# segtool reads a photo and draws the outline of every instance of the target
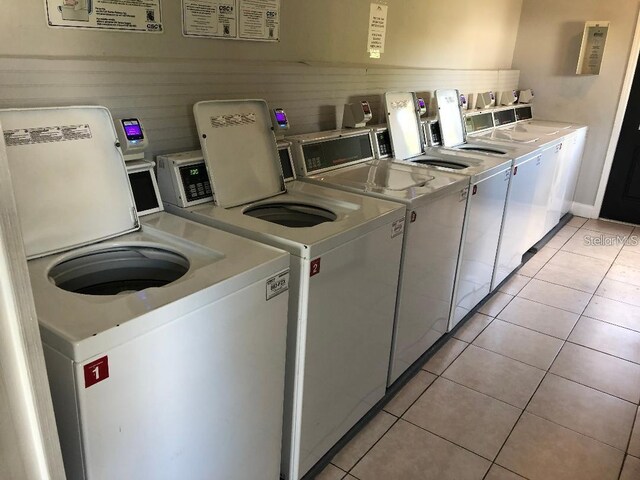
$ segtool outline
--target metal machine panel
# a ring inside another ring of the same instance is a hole
[[[449,326],[449,330],[453,329],[464,317],[490,293],[493,275],[511,174],[511,169],[509,164],[506,168],[476,183],[472,181],[466,215],[462,253],[457,272],[453,304]]]
[[[200,101],[194,105],[194,113],[203,154],[215,194],[214,199],[217,205],[227,208],[269,198],[284,192],[285,188],[274,134],[272,130],[270,114],[265,100]]]
[[[387,116],[387,124],[389,129],[393,151],[394,158],[399,159],[407,159],[421,154],[423,150],[421,128],[415,108],[414,95],[410,92],[387,92],[384,97]]]
[[[0,111],[16,200],[28,258],[35,258],[89,244],[136,230],[139,224],[134,201],[111,115],[105,107],[63,107]]]
[[[458,90],[449,90],[436,90],[435,95],[438,108],[438,118],[441,134],[442,144],[447,147],[458,146],[466,142],[466,136],[462,114],[459,102],[459,94]]]

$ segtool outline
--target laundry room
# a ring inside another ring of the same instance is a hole
[[[0,19],[0,361],[0,479],[217,479],[251,480],[640,479],[640,133],[640,0],[93,0],[5,1]]]

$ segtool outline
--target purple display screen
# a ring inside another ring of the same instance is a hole
[[[275,118],[278,125],[285,127],[288,123],[288,121],[285,112],[276,110],[275,113]]]
[[[140,140],[144,139],[144,135],[140,123],[137,119],[126,119],[121,121],[125,132],[126,138],[131,141],[134,140]]]

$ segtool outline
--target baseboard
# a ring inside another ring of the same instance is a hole
[[[573,202],[570,211],[573,215],[582,217],[587,218],[598,218],[599,214],[598,209],[594,205],[582,204],[577,202]]]

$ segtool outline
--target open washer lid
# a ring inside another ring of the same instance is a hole
[[[111,115],[105,107],[71,107],[0,110],[0,122],[3,128],[13,185],[27,256],[30,259],[90,244],[136,230],[139,223],[122,153],[117,145],[118,140]]]
[[[403,160],[420,155],[423,150],[420,132],[420,125],[415,108],[414,98],[412,92],[387,92],[384,96],[388,127],[391,139],[394,158]]]
[[[218,100],[198,102],[194,106],[194,113],[203,154],[213,187],[215,204],[225,208],[229,208],[272,197],[286,191],[281,169],[280,162],[267,104],[264,100]]]
[[[454,147],[466,143],[466,134],[461,110],[459,102],[459,94],[458,90],[450,89],[440,89],[435,91],[435,95],[438,112],[438,119],[441,132],[441,137],[443,146],[448,147]]]

